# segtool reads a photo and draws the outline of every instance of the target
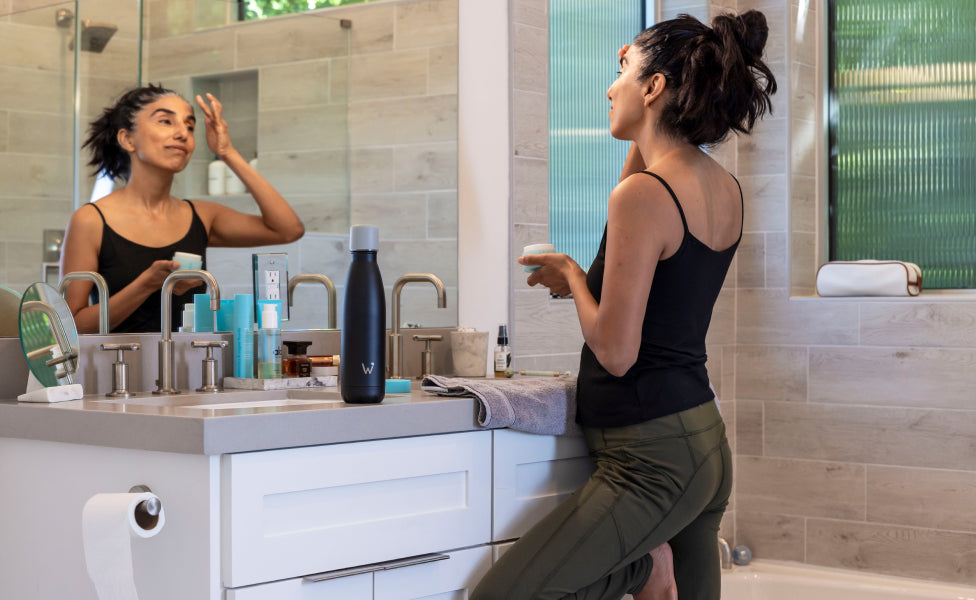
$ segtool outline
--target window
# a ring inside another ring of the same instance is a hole
[[[885,259],[908,260],[921,266],[926,288],[976,288],[976,2],[953,0],[829,0],[829,158],[830,260]]]
[[[549,162],[550,174],[550,239],[559,251],[568,254],[584,268],[588,268],[596,254],[607,216],[607,198],[618,180],[630,143],[611,138],[607,116],[609,108],[605,93],[615,78],[617,69],[616,51],[640,32],[654,15],[653,2],[642,0],[550,0]]]
[[[240,8],[239,21],[265,18],[284,14],[288,14],[323,8],[346,5],[364,3],[372,0],[238,0]]]

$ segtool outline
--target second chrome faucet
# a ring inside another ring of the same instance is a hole
[[[400,333],[401,292],[404,286],[409,283],[431,283],[437,289],[437,308],[446,308],[446,292],[442,282],[436,275],[425,273],[413,273],[403,275],[397,279],[393,287],[392,296],[392,320],[389,344],[390,359],[388,363],[388,375],[390,379],[402,379],[402,341]]]

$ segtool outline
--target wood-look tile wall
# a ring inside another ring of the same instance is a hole
[[[748,544],[756,555],[895,575],[976,584],[976,330],[976,298],[919,298],[907,300],[845,300],[810,298],[817,266],[823,262],[823,171],[817,147],[822,40],[818,37],[823,1],[739,0],[739,9],[757,8],[766,12],[771,30],[767,54],[780,85],[772,118],[747,141],[740,142],[739,174],[756,193],[748,199],[749,252],[740,256],[736,311],[736,380],[737,478],[736,543]],[[749,148],[750,161],[743,160],[743,148]]]
[[[771,27],[765,56],[779,83],[773,111],[753,132],[717,154],[741,181],[746,200],[743,242],[715,312],[708,345],[710,374],[718,390],[736,458],[736,492],[721,531],[733,544],[748,544],[755,556],[976,585],[976,297],[923,297],[911,300],[843,300],[810,298],[817,266],[822,263],[824,214],[817,149],[821,42],[818,38],[824,0],[746,0],[715,2],[663,0],[664,19],[686,11],[704,20],[723,10],[762,9]],[[538,80],[548,57],[546,0],[512,1],[514,129],[512,261],[525,243],[547,240],[548,172],[545,131],[539,129],[547,86]],[[523,273],[513,261],[514,359],[519,368],[576,369],[581,338],[574,310],[525,285]]]

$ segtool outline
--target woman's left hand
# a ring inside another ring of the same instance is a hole
[[[574,260],[564,253],[546,253],[519,256],[518,263],[524,265],[539,265],[538,269],[531,273],[527,279],[527,283],[531,286],[539,284],[549,288],[551,293],[561,296],[570,296],[572,292],[570,282],[573,278],[582,276],[585,280],[585,273]]]
[[[226,121],[222,117],[222,103],[211,94],[207,92],[206,96],[210,103],[209,108],[199,94],[195,97],[196,101],[203,111],[206,130],[206,136],[208,147],[217,157],[223,159],[233,150]]]

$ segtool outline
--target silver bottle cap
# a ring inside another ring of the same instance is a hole
[[[369,225],[355,225],[350,228],[350,251],[367,250],[378,250],[379,244],[379,236],[378,227]]]

